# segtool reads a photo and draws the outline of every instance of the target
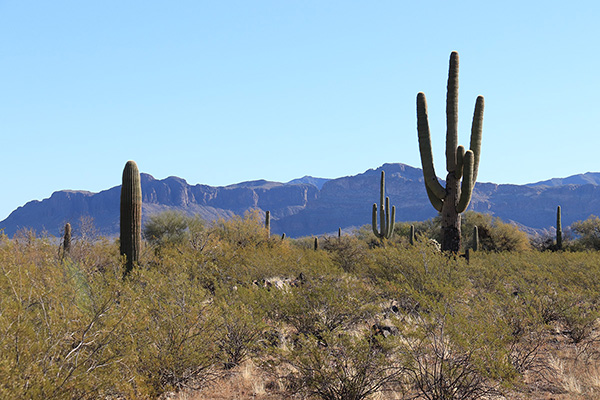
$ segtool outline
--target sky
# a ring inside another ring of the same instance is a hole
[[[222,186],[249,180],[264,179],[283,182],[306,175],[331,178],[358,174],[386,163],[403,163],[420,168],[416,125],[416,94],[421,91],[427,96],[436,172],[444,178],[445,102],[449,55],[454,49],[460,54],[459,143],[468,145],[473,108],[478,94],[486,97],[479,181],[520,184],[600,170],[600,23],[600,1],[359,1],[295,0],[185,1],[126,0],[80,1],[0,0],[0,93],[1,181],[0,220],[24,203],[49,197],[55,191],[64,189],[98,191],[119,185],[126,160],[135,160],[141,170],[159,179],[177,175],[192,184]]]

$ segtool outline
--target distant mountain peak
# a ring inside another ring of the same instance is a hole
[[[553,178],[548,180],[532,183],[526,184],[526,186],[533,187],[538,187],[542,186],[551,187],[555,187],[567,185],[584,185],[589,184],[598,186],[600,183],[600,173],[596,172],[586,172],[586,173],[574,175],[564,178]]]
[[[331,179],[325,178],[313,177],[308,175],[302,176],[304,177],[294,179],[286,183],[289,184],[309,184],[314,186],[321,190],[323,186],[326,182],[330,180]]]

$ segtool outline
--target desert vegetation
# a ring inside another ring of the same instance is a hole
[[[71,235],[68,252],[62,251],[55,238],[24,230],[12,238],[0,237],[0,397],[15,399],[152,399],[176,396],[195,399],[255,398],[376,399],[596,398],[600,390],[600,354],[598,322],[600,255],[594,251],[597,217],[575,224],[572,235],[565,235],[562,251],[537,251],[516,227],[472,211],[464,214],[463,245],[468,248],[473,225],[481,232],[480,247],[469,259],[439,252],[429,241],[440,234],[439,219],[418,223],[397,223],[392,238],[381,241],[368,225],[353,235],[322,236],[316,251],[310,238],[294,240],[268,235],[263,214],[256,213],[210,224],[191,216],[170,212],[152,216],[146,224],[138,261],[124,278],[127,262],[117,242],[91,234]],[[411,224],[416,232],[414,244],[408,243]],[[84,232],[93,231],[89,221],[83,220]]]

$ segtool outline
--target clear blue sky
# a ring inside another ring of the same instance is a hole
[[[0,124],[2,156],[0,220],[27,201],[49,197],[54,190],[69,189],[99,191],[119,184],[125,161],[134,159],[142,171],[159,178],[176,175],[193,184],[225,185],[255,179],[286,181],[305,175],[336,177],[356,174],[390,161],[420,166],[416,129],[415,97],[420,90],[427,94],[437,173],[444,176],[445,94],[449,53],[456,49],[460,55],[459,143],[468,144],[471,119],[476,95],[485,95],[484,132],[479,180],[500,183],[524,183],[600,170],[600,3],[595,1],[499,1],[327,1],[323,0],[233,1],[112,1],[40,1],[0,0]]]

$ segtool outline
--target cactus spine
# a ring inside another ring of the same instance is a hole
[[[265,228],[267,232],[267,238],[270,238],[270,211],[266,211],[265,216]]]
[[[476,226],[474,226],[473,233],[473,240],[472,247],[473,251],[478,251],[479,249],[479,240],[478,227]]]
[[[125,166],[123,173],[122,181],[120,207],[120,253],[126,257],[126,263],[125,276],[131,271],[135,263],[139,262],[139,257],[141,246],[141,225],[142,203],[142,197],[140,175],[137,165],[134,161],[128,161]]]
[[[381,170],[380,195],[380,228],[378,231],[377,222],[377,204],[373,203],[372,220],[372,226],[375,236],[381,240],[385,239],[389,239],[392,237],[395,223],[395,206],[392,206],[391,213],[390,212],[389,197],[385,197],[385,172]]]
[[[457,52],[452,52],[450,57],[446,109],[447,124],[446,143],[446,162],[447,176],[445,189],[438,181],[434,167],[425,93],[420,92],[417,96],[417,124],[420,153],[427,194],[434,208],[441,213],[443,236],[441,247],[443,251],[459,252],[461,243],[461,222],[460,213],[466,210],[471,198],[473,188],[477,178],[481,144],[484,102],[483,96],[478,96],[476,101],[471,132],[470,149],[465,151],[464,146],[457,146],[458,136],[458,84],[459,58]]]
[[[557,250],[561,250],[562,248],[562,233],[561,212],[561,208],[559,205],[557,208],[557,213],[556,234],[556,244]]]

